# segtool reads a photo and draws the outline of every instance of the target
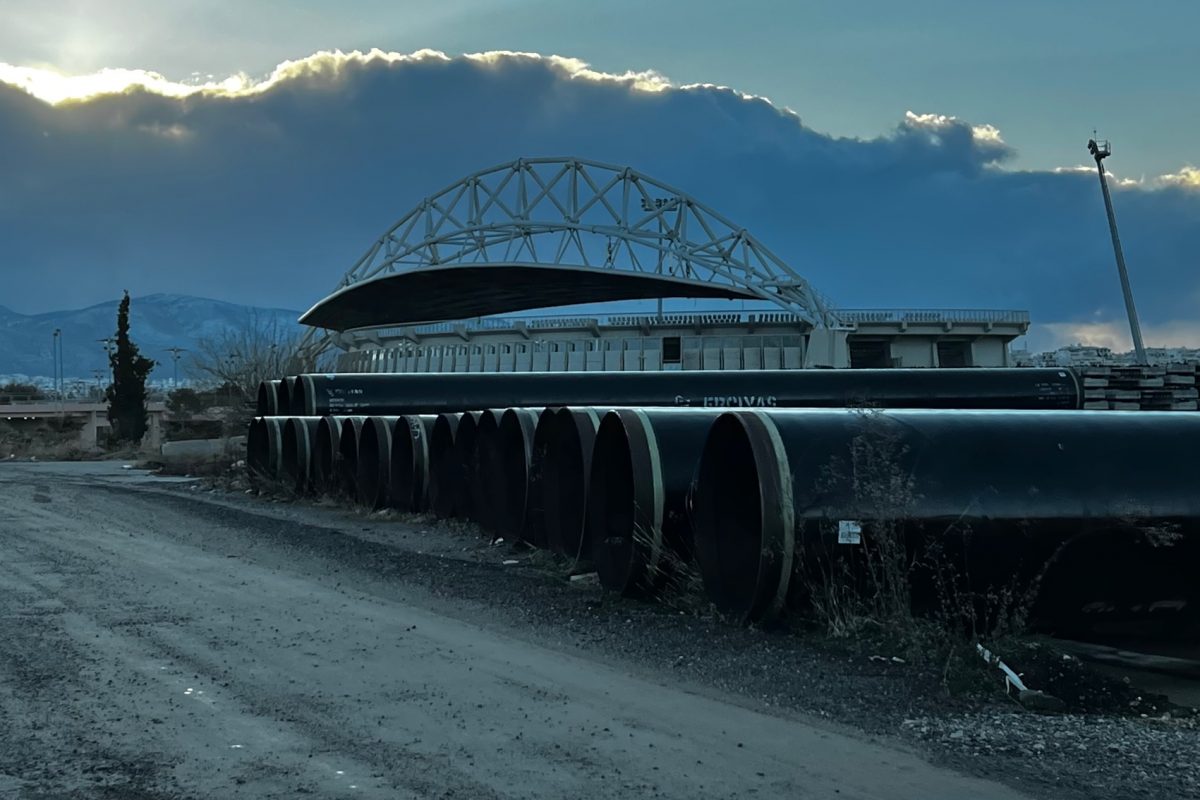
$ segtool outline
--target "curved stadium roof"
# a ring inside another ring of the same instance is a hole
[[[679,298],[763,299],[758,295],[738,287],[651,274],[582,267],[491,263],[484,265],[454,265],[433,267],[383,275],[346,286],[317,303],[299,319],[306,325],[338,331],[360,328],[462,319],[538,308],[628,300]]]

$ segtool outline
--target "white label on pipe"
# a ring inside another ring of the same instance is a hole
[[[840,520],[838,524],[838,543],[856,545],[861,544],[862,540],[861,535],[861,523],[853,520]]]

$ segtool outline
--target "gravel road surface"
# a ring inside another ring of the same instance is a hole
[[[792,685],[774,666],[758,671],[739,657],[753,633],[736,630],[686,645],[693,622],[620,601],[603,609],[607,624],[591,626],[577,609],[604,604],[587,590],[548,580],[498,548],[464,544],[451,530],[353,517],[342,511],[249,502],[158,483],[111,465],[2,464],[0,479],[0,798],[352,797],[375,798],[741,798],[1012,798],[1042,795],[1055,781],[990,769],[1004,784],[933,765],[899,737],[904,707],[881,713],[877,725],[839,726],[816,700],[803,715],[761,687]],[[838,708],[870,707],[873,684],[854,676]]]
[[[910,753],[847,735],[811,721],[757,712],[738,703],[681,691],[666,678],[632,674],[514,638],[480,620],[442,612],[425,592],[408,593],[402,580],[360,586],[337,562],[320,563],[256,532],[262,519],[223,512],[201,503],[93,483],[85,476],[7,465],[0,474],[0,703],[6,723],[0,733],[0,793],[21,797],[487,797],[1016,797],[1010,790],[929,766]]]

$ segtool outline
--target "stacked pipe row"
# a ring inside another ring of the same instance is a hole
[[[1057,625],[1095,603],[1159,605],[1164,617],[1193,621],[1200,495],[1196,486],[1195,454],[1200,451],[1200,417],[1182,414],[1082,412],[1075,376],[1063,370],[866,370],[829,372],[648,374],[584,375],[312,375],[263,384],[260,411],[304,411],[290,416],[264,415],[250,425],[248,465],[255,474],[284,481],[299,493],[336,493],[372,509],[393,508],[471,520],[492,536],[545,549],[593,566],[605,587],[628,596],[652,596],[679,571],[696,569],[713,604],[739,621],[764,622],[807,603],[814,569],[861,570],[865,547],[886,517],[910,549],[933,536],[973,589],[1040,586],[1038,611]],[[886,442],[893,474],[905,477],[903,509],[883,509],[885,497],[862,491],[863,444]],[[914,578],[914,604],[932,604],[940,576]],[[833,408],[865,402],[887,409],[873,412]],[[723,406],[775,405],[731,411]]]

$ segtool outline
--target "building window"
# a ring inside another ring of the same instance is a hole
[[[971,359],[971,347],[969,341],[955,341],[941,341],[937,342],[938,362],[940,367],[951,368],[972,366]]]
[[[681,339],[676,335],[671,337],[663,337],[663,363],[681,363]]]
[[[848,341],[850,364],[851,368],[891,368],[892,364],[889,341],[885,339],[861,339],[851,336]]]

